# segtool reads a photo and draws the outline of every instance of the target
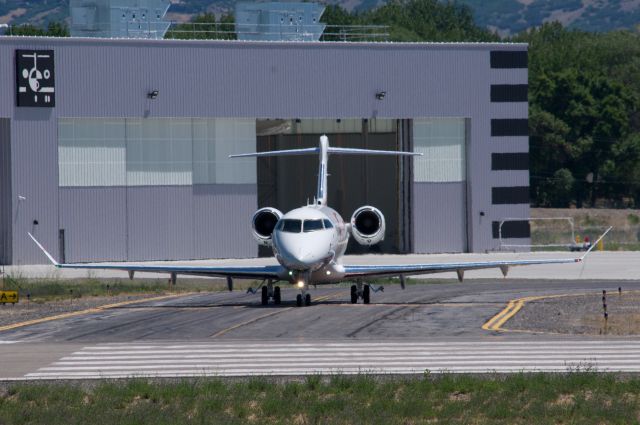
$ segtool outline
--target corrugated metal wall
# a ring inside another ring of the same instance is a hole
[[[127,235],[127,197],[126,188],[120,187],[96,188],[75,187],[73,188],[60,188],[60,229],[64,229],[64,259],[69,262],[78,262],[95,261],[107,258],[116,261],[123,261],[128,259]]]
[[[13,51],[17,48],[51,48],[56,54],[56,107],[52,112],[55,117],[222,117],[276,118],[287,117],[349,118],[386,117],[391,118],[476,116],[488,107],[489,81],[489,53],[490,49],[523,50],[523,44],[439,43],[428,44],[360,43],[262,43],[258,42],[53,39],[3,37],[0,41],[2,75],[13,76]],[[14,115],[13,99],[8,96],[0,100],[0,114]],[[160,92],[156,100],[151,100],[145,95],[154,88]],[[12,93],[14,79],[8,78],[1,82]],[[382,90],[386,92],[385,100],[376,100],[375,93]]]
[[[0,118],[0,264],[11,264],[11,221],[12,213],[11,176],[11,153],[10,120],[7,118]]]
[[[215,258],[242,258],[257,250],[250,233],[250,218],[257,208],[255,185],[196,185],[192,186],[84,188],[60,188],[60,228],[65,230],[65,260],[83,262],[109,259],[119,261]]]
[[[11,152],[12,158],[12,186],[13,198],[23,197],[25,200],[13,202],[13,264],[45,263],[47,260],[28,237],[27,232],[34,234],[45,246],[50,247],[54,255],[58,255],[59,205],[56,133],[56,124],[51,119],[52,111],[33,108],[17,109],[12,122],[11,136],[12,140]]]
[[[527,69],[490,68],[490,51],[527,51],[524,44],[439,43],[427,44],[361,43],[273,43],[255,42],[70,39],[0,37],[0,93],[15,93],[14,51],[19,48],[53,49],[55,54],[56,72],[56,108],[15,108],[13,96],[0,96],[0,115],[11,118],[12,194],[25,196],[27,200],[13,205],[13,258],[16,263],[45,262],[43,256],[25,235],[32,230],[57,255],[59,229],[85,219],[78,229],[93,227],[81,201],[61,207],[57,204],[71,194],[58,194],[58,166],[57,135],[59,118],[90,117],[146,118],[153,117],[340,118],[367,118],[462,117],[469,119],[468,188],[470,251],[480,251],[495,247],[496,242],[492,237],[492,222],[507,214],[526,214],[528,206],[494,206],[490,203],[493,179],[514,181],[527,178],[527,171],[491,171],[491,152],[526,151],[527,137],[491,137],[491,118],[521,118],[527,104],[519,102],[511,114],[509,106],[493,105],[490,100],[491,84],[522,84],[527,82]],[[127,202],[135,202],[138,215],[127,224],[138,239],[127,242],[128,255],[133,258],[147,251],[159,259],[180,252],[196,253],[207,244],[206,240],[197,241],[193,233],[198,224],[194,219],[193,196],[180,191],[142,186],[134,199],[127,195]],[[228,212],[250,216],[249,199],[252,195],[256,205],[256,184],[249,190],[240,185],[233,188],[221,187]],[[251,256],[258,252],[250,239],[230,238],[220,252]],[[236,220],[223,230],[243,235],[248,231],[245,220]],[[96,240],[109,238],[105,227],[97,227]],[[83,258],[96,258],[100,252],[89,246]],[[168,224],[177,219],[161,238],[162,230],[154,227]],[[415,204],[435,207],[426,199],[415,199]],[[159,90],[159,96],[153,101],[146,96],[152,90]],[[176,205],[166,211],[170,193]],[[122,252],[120,242],[112,254],[118,258]],[[376,99],[375,92],[386,91],[384,100]],[[188,212],[186,217],[171,216],[179,211]],[[192,205],[180,206],[176,203],[190,201]],[[213,197],[203,204],[218,202]],[[141,240],[143,231],[152,233]],[[166,239],[173,239],[173,244],[165,245]],[[191,236],[181,235],[187,228]]]
[[[450,183],[414,183],[414,232],[415,236],[414,251],[420,253],[467,252],[467,237],[466,182],[452,182]]]

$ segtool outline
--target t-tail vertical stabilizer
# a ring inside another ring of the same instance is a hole
[[[284,156],[319,154],[319,163],[318,180],[316,196],[316,203],[319,205],[327,205],[327,198],[328,188],[327,184],[328,168],[328,160],[329,154],[363,155],[382,155],[405,156],[421,156],[421,153],[398,151],[390,151],[363,149],[347,148],[330,147],[328,138],[325,134],[320,137],[319,147],[314,148],[310,148],[283,150],[230,155],[229,158],[246,157],[261,157]]]

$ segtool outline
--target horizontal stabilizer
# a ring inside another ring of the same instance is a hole
[[[330,154],[363,155],[412,156],[422,156],[421,153],[397,151],[376,150],[364,149],[348,148],[330,147],[328,138],[325,134],[320,137],[319,147],[311,148],[293,149],[276,151],[258,152],[251,153],[230,155],[229,158],[250,157],[294,156],[299,155],[318,154],[319,160],[318,183],[317,187],[316,200],[318,205],[327,205],[327,187],[328,165],[328,158]]]
[[[248,157],[260,157],[283,156],[292,156],[312,154],[316,154],[320,152],[320,148],[306,148],[302,149],[297,149],[285,150],[273,151],[259,152],[249,153],[230,155],[229,158]]]
[[[413,152],[395,151],[376,150],[364,149],[349,148],[329,147],[327,152],[330,153],[358,155],[362,154],[367,155],[388,155],[411,156],[422,156],[422,153]]]

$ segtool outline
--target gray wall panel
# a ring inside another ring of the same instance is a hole
[[[81,262],[98,261],[107,259],[111,261],[127,261],[126,187],[110,187],[108,188],[60,188],[60,228],[65,230],[65,261],[70,262]]]
[[[512,69],[491,69],[490,84],[528,84],[528,69],[524,68],[514,68]]]
[[[496,102],[491,104],[491,114],[492,118],[511,118],[513,117],[524,118],[528,117],[528,102]]]
[[[12,203],[11,180],[11,151],[10,122],[9,118],[0,118],[0,264],[11,264],[11,245]]]
[[[257,256],[258,246],[251,234],[251,219],[253,214],[257,209],[257,185],[229,185],[197,185],[193,186],[194,218],[194,240],[196,257],[205,258],[241,258]]]
[[[414,245],[416,253],[466,252],[467,248],[466,215],[466,183],[414,183],[414,204],[413,208],[414,230]],[[434,204],[441,208],[433,208]]]
[[[152,187],[127,187],[127,203],[128,253],[130,261],[153,260],[184,259],[194,258],[193,209],[192,186],[178,186]]]
[[[12,188],[13,196],[16,201],[13,208],[13,256],[14,264],[23,264],[42,263],[47,261],[44,255],[28,237],[27,232],[33,233],[54,256],[58,258],[58,161],[56,137],[57,129],[56,121],[52,119],[53,111],[39,108],[21,108],[14,113],[11,132],[12,142],[11,150],[12,160]],[[18,196],[23,196],[27,200],[17,201]]]
[[[491,185],[491,187],[514,186],[529,186],[529,170],[495,170],[489,175],[488,181]]]
[[[491,139],[491,149],[495,152],[505,153],[508,152],[529,152],[529,137],[516,136],[514,137],[496,137]]]

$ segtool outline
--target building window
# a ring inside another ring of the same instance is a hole
[[[505,85],[491,85],[490,96],[491,102],[528,102],[528,84],[507,84]]]
[[[529,204],[529,196],[530,188],[527,186],[519,186],[515,187],[492,187],[492,204],[496,205],[501,204]]]
[[[528,119],[524,118],[525,119],[491,119],[491,137],[517,136],[529,136]]]
[[[193,119],[193,180],[194,184],[251,183],[257,183],[256,158],[241,158],[229,159],[228,156],[233,154],[254,152],[256,148],[256,121],[252,119]]]
[[[490,67],[496,69],[528,68],[528,55],[527,51],[490,51]]]
[[[529,170],[529,153],[525,152],[519,153],[492,153],[491,162],[491,170]]]
[[[201,119],[179,118],[139,119],[84,118],[61,118],[58,127],[59,161],[59,185],[63,187],[92,186],[144,186],[210,184],[256,184],[256,158],[229,159],[230,154],[256,151],[256,121],[252,119]]]
[[[125,122],[121,119],[75,119],[60,119],[58,129],[59,186],[126,186],[126,155]]]
[[[127,164],[127,185],[132,186],[177,185],[192,185],[192,136],[190,119],[126,119]]]
[[[502,223],[502,227],[500,227],[500,222],[496,221],[492,221],[492,235],[494,239],[503,238],[501,239],[516,238],[530,238],[530,226],[528,220],[519,220],[515,221],[505,221]]]
[[[414,119],[413,126],[414,151],[424,155],[414,159],[414,182],[460,182],[466,180],[465,151],[465,118],[430,118],[428,119]]]

